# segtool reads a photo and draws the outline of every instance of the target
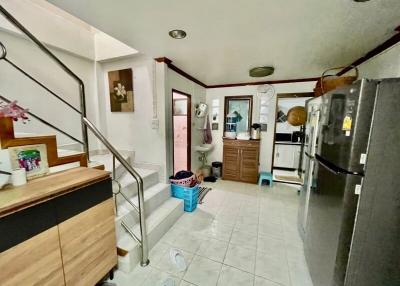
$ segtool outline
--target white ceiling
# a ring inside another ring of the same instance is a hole
[[[334,66],[347,65],[384,41],[394,34],[394,28],[400,25],[400,0],[374,0],[364,3],[356,3],[351,0],[173,0],[120,0],[116,1],[102,0],[48,0],[52,3],[127,44],[153,57],[167,57],[172,60],[176,66],[208,85],[265,80],[302,78],[319,76],[324,69]],[[261,65],[272,65],[276,68],[275,75],[266,78],[256,79],[248,77],[249,68]],[[188,38],[181,40],[170,39],[168,31],[176,28],[184,29],[188,34]]]

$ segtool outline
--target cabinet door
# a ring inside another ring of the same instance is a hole
[[[275,145],[275,152],[274,167],[294,168],[294,154],[293,150],[294,150],[292,145],[277,145],[279,144]]]
[[[240,180],[240,150],[238,147],[230,146],[224,146],[223,153],[223,179],[230,180]]]
[[[25,286],[34,285],[39,285],[60,286],[65,285],[62,267],[61,251],[59,245],[59,238],[57,226],[55,226],[5,251],[0,253],[0,285],[5,286],[12,286],[21,285]],[[8,235],[3,233],[2,235]]]
[[[60,241],[62,253],[66,286],[79,286],[94,285],[110,270],[117,264],[115,227],[114,218],[114,208],[113,199],[111,198],[67,220],[59,225]]]
[[[253,183],[256,183],[258,178],[259,157],[259,153],[257,148],[245,147],[240,150],[241,159],[240,162],[241,166],[240,167],[240,173],[241,181]]]
[[[301,150],[301,146],[299,145],[294,145],[293,148],[293,154],[294,158],[293,167],[295,169],[299,169],[300,154]]]

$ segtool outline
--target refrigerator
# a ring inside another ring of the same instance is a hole
[[[312,280],[315,286],[338,286],[397,285],[400,270],[398,266],[399,256],[390,258],[394,263],[383,264],[381,273],[375,274],[375,280],[359,282],[355,282],[355,275],[362,280],[361,266],[364,262],[364,272],[375,272],[373,268],[368,270],[368,263],[360,259],[360,254],[365,255],[374,248],[377,256],[377,248],[392,248],[391,256],[399,254],[398,247],[400,242],[399,221],[400,200],[399,193],[394,184],[388,189],[384,186],[380,186],[376,183],[383,180],[380,174],[367,171],[369,166],[374,166],[381,160],[378,154],[386,152],[388,148],[397,148],[396,155],[398,160],[391,159],[383,168],[387,171],[386,176],[393,176],[393,172],[399,173],[399,135],[391,137],[389,141],[380,139],[381,144],[374,147],[374,156],[370,155],[372,145],[373,131],[379,128],[391,129],[398,134],[397,128],[400,106],[400,79],[376,80],[363,79],[351,85],[330,92],[315,100],[319,102],[315,111],[309,110],[312,121],[307,123],[311,138],[305,147],[308,166],[299,211],[299,229],[303,231],[305,256]],[[386,245],[373,238],[377,234],[372,234],[371,245],[364,244],[370,227],[368,207],[384,208],[377,199],[373,204],[368,197],[373,192],[381,192],[384,187],[385,196],[392,196],[397,203],[391,203],[393,220],[376,217],[374,223],[387,223],[389,231],[387,232]],[[392,105],[376,103],[381,102],[392,102]],[[381,250],[388,256],[388,251]],[[388,258],[382,257],[383,262]],[[383,280],[387,284],[380,284]]]
[[[315,187],[317,169],[318,171],[318,166],[315,161],[315,152],[317,148],[318,141],[319,127],[320,126],[319,121],[320,115],[321,97],[311,99],[306,101],[306,108],[307,118],[303,143],[301,150],[302,152],[301,156],[302,168],[299,169],[304,170],[304,183],[300,190],[300,202],[298,216],[298,226],[300,235],[304,239],[308,213],[309,199],[311,191],[311,188]]]

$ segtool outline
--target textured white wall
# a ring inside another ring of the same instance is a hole
[[[153,111],[153,92],[154,74],[156,66],[154,60],[149,57],[139,55],[124,59],[98,64],[98,74],[100,113],[101,128],[111,142],[117,149],[124,150],[135,151],[135,159],[136,163],[147,163],[165,167],[165,137],[162,121],[159,129],[152,129]],[[132,68],[133,72],[134,102],[134,112],[110,112],[110,101],[108,87],[108,72],[127,68]],[[164,107],[160,98],[160,108]]]
[[[203,87],[183,77],[172,70],[168,69],[167,74],[165,110],[166,126],[167,157],[168,173],[170,176],[173,172],[173,136],[172,113],[172,90],[174,89],[191,95],[192,111],[192,122],[191,143],[192,147],[191,154],[191,165],[192,171],[196,171],[201,165],[198,160],[199,154],[192,148],[194,146],[202,144],[202,130],[198,130],[204,126],[204,119],[199,119],[194,116],[195,104],[202,102],[206,102],[206,89]]]
[[[224,100],[225,96],[253,95],[253,121],[255,124],[259,117],[259,104],[257,94],[257,86],[243,86],[241,87],[217,88],[211,89],[207,89],[207,103],[211,106],[213,99],[219,99],[220,103],[219,107],[219,130],[212,132],[214,149],[210,153],[208,157],[209,162],[218,161],[222,161],[223,151],[223,140],[222,142],[223,132]],[[262,132],[261,135],[260,160],[260,170],[265,171],[271,171],[273,145],[276,104],[276,96],[274,96],[269,105],[268,128],[267,132]],[[307,82],[303,83],[299,83],[281,84],[273,85],[277,93],[308,92],[312,91],[315,85],[315,82]]]
[[[94,34],[88,25],[79,25],[75,22],[69,21],[64,18],[57,15],[54,12],[44,8],[36,3],[38,1],[22,0],[14,1],[4,0],[0,0],[0,4],[6,9],[20,22],[41,41],[51,46],[59,47],[69,52],[91,59],[95,59],[94,40]],[[18,33],[22,33],[11,24],[2,16],[0,16],[0,28]]]
[[[4,61],[0,61],[0,94],[11,100],[18,100],[18,103],[44,119],[66,131],[81,140],[81,127],[79,115],[74,111],[56,99],[46,91],[21,74]],[[32,42],[13,33],[9,33],[0,31],[0,37],[1,41],[6,47],[8,51],[7,57],[51,89],[72,105],[79,109],[79,93],[78,84],[51,60],[36,47]],[[85,85],[88,118],[97,124],[98,112],[96,79],[94,62],[57,49],[51,50],[84,81]],[[58,145],[72,143],[71,140],[63,135],[58,134],[52,129],[33,119],[27,124],[16,123],[16,132],[22,132],[40,134],[57,134]],[[91,149],[98,149],[98,142],[92,137],[90,137]]]
[[[383,78],[400,77],[400,44],[398,44],[385,51],[379,55],[371,59],[365,63],[360,66],[360,76],[362,77],[378,79]]]

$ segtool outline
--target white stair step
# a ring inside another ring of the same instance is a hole
[[[179,218],[184,212],[183,200],[177,199],[171,197],[150,214],[146,221],[149,250],[154,246]],[[119,256],[118,259],[118,268],[125,272],[131,272],[136,267],[140,260],[140,245],[125,231],[118,239],[117,246],[129,252],[125,257]],[[137,223],[132,229],[135,234],[140,238],[140,227]]]
[[[109,153],[105,154],[99,155],[94,155],[90,156],[90,160],[93,161],[102,163],[105,167],[105,170],[112,172],[113,170],[113,155]],[[122,176],[126,173],[125,169],[117,159],[115,159],[115,168],[116,178],[120,178]],[[121,151],[119,151],[123,158],[129,162],[132,166],[133,164],[133,152]]]
[[[159,183],[145,190],[144,195],[144,202],[145,216],[147,217],[158,207],[171,197],[170,185],[162,183]],[[122,218],[129,226],[133,226],[140,221],[139,220],[138,214],[134,211],[132,206],[126,200],[122,199],[123,203],[119,204],[117,213],[116,222],[118,223]],[[138,197],[137,195],[130,198],[131,203],[138,207]]]
[[[136,181],[132,176],[131,174],[126,172],[126,173],[121,176],[121,177],[117,179],[120,184],[122,189],[121,191],[129,198],[130,198],[134,197],[137,193],[137,185]],[[144,190],[153,186],[157,184],[159,179],[159,176],[157,171],[145,169],[135,168],[135,169],[143,179],[143,185]],[[117,204],[120,205],[120,204],[125,202],[125,200],[119,196],[117,198]]]

